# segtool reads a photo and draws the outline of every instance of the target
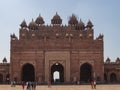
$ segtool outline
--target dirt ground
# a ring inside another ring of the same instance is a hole
[[[52,85],[49,89],[47,85],[41,85],[43,86],[38,86],[37,85],[36,90],[92,90],[91,86],[89,85]],[[96,90],[120,90],[120,85],[97,85]],[[14,87],[9,86],[11,85],[0,85],[0,90],[23,90],[22,87],[21,85],[17,85]],[[26,90],[26,86],[25,89],[24,90]],[[94,88],[93,90],[95,90]]]

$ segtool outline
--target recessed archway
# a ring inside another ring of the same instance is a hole
[[[64,82],[64,69],[62,65],[63,64],[57,63],[55,63],[55,64],[51,66],[51,82]],[[55,76],[56,75],[58,76]]]
[[[104,73],[104,81],[107,82],[107,75],[108,74]]]
[[[3,83],[3,76],[4,75],[0,74],[0,83]]]
[[[110,76],[110,81],[112,82],[116,82],[117,80],[116,74],[115,73],[111,73]]]
[[[22,78],[21,76],[22,81],[26,81],[24,82],[30,81],[34,81],[35,79],[35,73],[34,66],[31,64],[25,64],[22,68],[22,76],[21,74]]]
[[[92,80],[92,66],[90,64],[86,63],[85,62],[82,66],[81,64],[80,71],[80,81],[83,82],[88,82]]]

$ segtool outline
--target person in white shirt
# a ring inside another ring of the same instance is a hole
[[[96,89],[96,80],[94,80],[94,89]]]

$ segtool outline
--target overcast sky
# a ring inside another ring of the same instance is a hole
[[[5,56],[9,62],[10,60],[10,34],[11,34],[15,33],[19,38],[19,30],[21,22],[25,19],[28,25],[30,21],[31,23],[32,18],[35,19],[39,16],[40,13],[43,18],[44,18],[45,24],[50,24],[50,22],[52,18],[55,14],[56,12],[60,15],[63,20],[63,24],[67,24],[68,20],[68,17],[74,14],[86,24],[89,19],[91,20],[94,25],[94,38],[96,38],[101,32],[104,36],[104,59],[105,61],[108,56],[112,61],[115,61],[117,57],[120,57],[120,12],[120,0],[0,0],[0,62],[2,61]]]

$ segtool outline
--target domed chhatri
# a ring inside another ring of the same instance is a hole
[[[78,22],[77,18],[73,13],[72,15],[69,19],[68,23],[69,25],[74,26],[78,24]]]
[[[29,24],[28,28],[31,30],[35,30],[37,28],[36,25],[36,24],[33,19],[32,20]]]
[[[35,23],[39,26],[44,24],[45,23],[42,17],[41,16],[40,14],[35,21]]]
[[[80,30],[84,30],[85,29],[85,25],[81,19],[80,18],[80,23],[79,21],[78,25],[80,29]]]
[[[61,18],[57,13],[56,11],[56,15],[54,15],[51,21],[51,24],[56,25],[61,25],[62,23],[62,19]]]

